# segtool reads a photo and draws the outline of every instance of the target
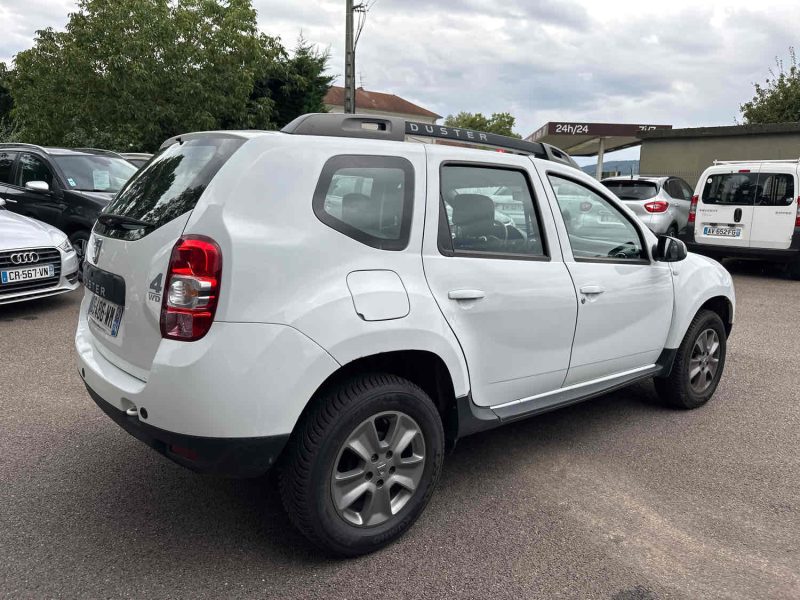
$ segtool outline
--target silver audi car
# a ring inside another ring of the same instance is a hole
[[[601,183],[634,211],[642,222],[657,235],[669,235],[675,237],[687,224],[693,189],[680,177],[668,177],[622,176],[603,179]]]
[[[34,219],[6,210],[4,199],[0,198],[0,305],[64,293],[76,289],[78,285],[78,258],[66,235],[56,228]]]

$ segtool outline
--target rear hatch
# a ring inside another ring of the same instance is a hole
[[[611,191],[627,205],[645,225],[650,226],[650,222],[653,214],[646,210],[645,205],[650,202],[658,195],[659,187],[656,182],[636,179],[629,179],[627,180],[614,180],[602,181],[603,185]]]
[[[95,226],[88,244],[84,277],[86,288],[89,327],[98,350],[106,359],[133,376],[146,380],[154,357],[161,340],[160,318],[166,273],[173,248],[181,235],[194,207],[218,171],[246,139],[233,134],[215,133],[182,136],[161,150],[146,167],[137,173],[104,210]]]
[[[759,165],[750,166],[717,167],[701,176],[696,215],[694,235],[696,243],[721,246],[749,247],[754,205],[757,193]]]

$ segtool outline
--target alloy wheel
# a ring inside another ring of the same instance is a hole
[[[720,342],[716,330],[708,328],[702,331],[695,340],[689,364],[689,377],[690,385],[694,392],[700,394],[704,392],[712,385],[719,366],[720,352]]]
[[[354,429],[342,445],[335,461],[331,478],[331,493],[334,506],[338,514],[349,524],[361,527],[370,527],[382,524],[401,511],[416,492],[421,483],[426,461],[426,451],[424,439],[420,426],[411,416],[399,411],[390,411],[377,414],[365,420]]]

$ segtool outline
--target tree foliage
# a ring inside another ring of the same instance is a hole
[[[41,144],[113,148],[121,150],[155,150],[166,138],[183,132],[216,129],[268,129],[284,124],[297,106],[303,105],[295,96],[302,93],[313,99],[324,94],[330,81],[323,74],[329,57],[302,41],[293,57],[288,55],[279,40],[259,33],[255,13],[250,0],[81,0],[62,33],[50,28],[38,31],[34,47],[16,55],[11,86],[15,107],[13,113],[20,139]]]
[[[745,123],[752,124],[788,122],[795,122],[800,121],[800,69],[795,48],[789,48],[790,62],[788,69],[782,60],[776,58],[777,76],[772,68],[769,72],[770,76],[763,85],[755,84],[755,95],[752,100],[741,105],[740,109]]]
[[[518,138],[522,137],[513,131],[515,124],[515,117],[509,113],[505,112],[499,113],[493,113],[490,118],[480,113],[461,112],[456,115],[448,115],[444,122],[444,126],[459,127],[503,135]]]
[[[11,115],[11,111],[13,107],[13,101],[10,89],[10,81],[12,74],[8,69],[6,63],[0,62],[0,142],[11,141],[14,133],[14,124]]]

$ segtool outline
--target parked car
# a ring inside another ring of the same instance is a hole
[[[522,155],[436,144],[403,143],[407,123],[394,117],[325,114],[300,117],[279,132],[207,132],[172,137],[107,207],[94,228],[87,255],[86,290],[75,335],[79,369],[90,396],[115,423],[172,460],[196,471],[253,477],[278,464],[283,502],[294,525],[326,552],[352,556],[376,550],[400,536],[421,514],[437,483],[445,451],[461,437],[587,399],[652,376],[663,401],[680,408],[698,408],[711,398],[722,375],[735,302],[731,276],[718,262],[688,253],[681,241],[652,234],[619,199],[549,146],[509,139],[509,146]],[[613,216],[587,229],[575,228],[561,217],[561,189],[567,181],[589,210]],[[500,189],[508,212],[525,216],[510,226],[497,220],[493,193]],[[461,137],[499,145],[500,136],[458,130]]]
[[[66,235],[57,229],[40,221],[13,213],[5,209],[5,201],[0,197],[0,304],[4,304],[55,295],[73,290],[78,287],[78,263],[77,256]]]
[[[78,261],[82,262],[91,229],[100,211],[136,171],[136,167],[115,153],[95,149],[74,150],[58,148],[46,148],[29,144],[3,143],[0,147],[0,197],[6,198],[8,210],[37,219],[54,226],[67,234],[78,255]]]
[[[749,258],[782,262],[793,277],[800,278],[800,201],[798,189],[799,160],[771,160],[767,161],[715,161],[714,165],[705,170],[698,183],[692,200],[688,226],[682,236],[690,248],[699,253],[721,259],[726,257]]]
[[[121,156],[133,164],[138,168],[140,168],[146,164],[152,156],[152,154],[146,153],[133,153],[127,152],[125,153],[121,153]]]
[[[633,177],[612,177],[603,179],[602,183],[619,198],[656,234],[663,234],[675,237],[687,224],[692,191],[688,183],[678,177],[653,177],[635,176]]]

